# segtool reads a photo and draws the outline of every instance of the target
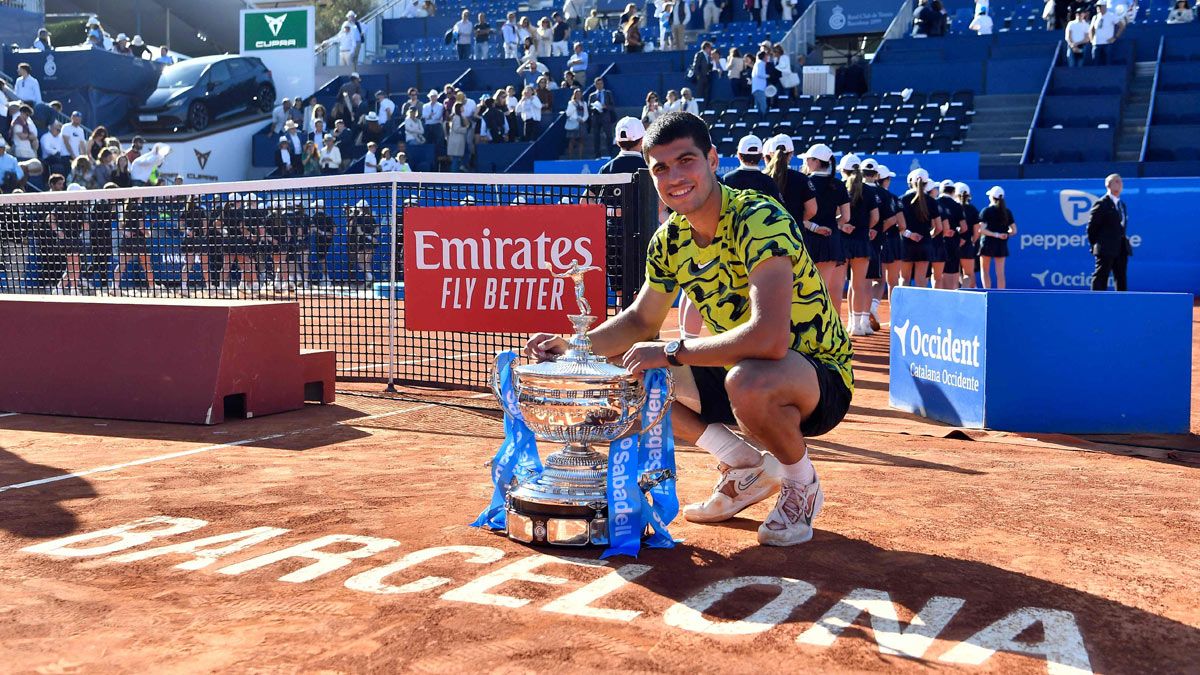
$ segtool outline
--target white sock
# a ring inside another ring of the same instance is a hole
[[[780,477],[784,479],[792,481],[803,486],[811,484],[815,479],[815,469],[806,451],[804,456],[800,461],[793,464],[780,464]]]
[[[870,315],[875,316],[877,315],[877,311],[880,304],[880,298],[873,298],[871,304]]]
[[[735,434],[723,424],[709,424],[697,442],[697,446],[713,455],[723,463],[734,468],[745,468],[757,466],[761,460],[761,455],[757,449]]]
[[[680,328],[680,339],[688,339],[695,338],[699,337],[699,333],[696,333]]]

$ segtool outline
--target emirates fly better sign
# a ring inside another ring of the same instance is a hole
[[[273,49],[304,49],[308,47],[308,19],[306,10],[280,11],[272,12],[244,13],[243,51]]]
[[[550,271],[561,272],[574,262],[601,269],[586,274],[586,298],[595,317],[606,317],[605,228],[606,211],[603,205],[532,205],[483,207],[411,207],[404,210],[405,329],[423,331],[496,332],[571,332],[567,315],[578,313],[572,281],[552,277]]]

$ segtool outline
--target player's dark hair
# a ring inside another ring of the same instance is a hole
[[[626,151],[632,151],[636,149],[640,139],[639,140],[629,141],[618,141],[617,145],[621,150]]]
[[[844,181],[846,185],[852,204],[857,204],[862,200],[863,188],[863,178],[862,173],[858,168],[844,173],[848,174]]]
[[[961,204],[972,204],[972,197],[971,193],[967,191],[962,192],[957,194],[958,197]]]
[[[913,196],[911,202],[913,205],[918,219],[923,222],[930,220],[929,215],[928,207],[926,203],[924,191],[924,182],[919,178],[912,181],[913,191]]]
[[[781,149],[769,155],[767,161],[766,168],[766,172],[775,182],[781,194],[786,191],[788,176],[788,169],[792,154]]]
[[[695,115],[687,112],[676,111],[663,114],[648,127],[642,140],[642,151],[644,155],[648,155],[651,149],[659,145],[665,145],[684,138],[690,138],[705,157],[713,147],[708,127],[705,122]]]

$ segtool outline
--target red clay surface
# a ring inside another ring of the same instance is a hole
[[[595,562],[598,550],[533,549],[467,526],[491,494],[485,463],[494,452],[503,429],[495,416],[472,408],[413,402],[411,398],[477,406],[487,399],[408,391],[403,399],[341,395],[337,404],[210,428],[18,415],[0,419],[0,667],[6,672],[629,672],[924,671],[933,668],[991,673],[1195,672],[1200,646],[1200,518],[1196,506],[1200,403],[1193,394],[1192,436],[1085,439],[956,430],[886,408],[888,333],[856,341],[857,390],[850,415],[839,428],[810,445],[828,497],[813,542],[785,550],[758,547],[754,531],[771,504],[758,504],[723,526],[672,525],[682,545],[589,567],[562,561],[562,555]],[[254,528],[268,539],[181,570],[196,554],[168,554],[122,563],[116,557]],[[326,552],[353,551],[371,542],[382,550],[337,567],[311,568],[312,560],[271,561],[261,556],[332,535],[369,538],[327,544]],[[152,516],[167,516],[196,529],[141,542],[118,536],[57,542]],[[716,475],[711,457],[691,447],[678,448],[682,502],[703,499]],[[1200,382],[1200,350],[1193,349],[1193,383]],[[472,546],[435,556],[428,548]],[[362,575],[388,564],[387,577]]]

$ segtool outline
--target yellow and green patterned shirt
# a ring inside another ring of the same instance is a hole
[[[777,202],[751,190],[738,190],[723,186],[721,215],[715,236],[708,246],[700,247],[693,240],[688,219],[675,212],[656,232],[648,246],[647,281],[651,288],[672,295],[680,286],[698,309],[710,331],[717,335],[730,330],[750,320],[749,274],[760,262],[775,256],[788,256],[792,261],[794,280],[791,314],[791,350],[806,354],[837,371],[849,389],[853,392],[852,351],[850,340],[832,305],[822,279],[803,244],[799,225]]]

